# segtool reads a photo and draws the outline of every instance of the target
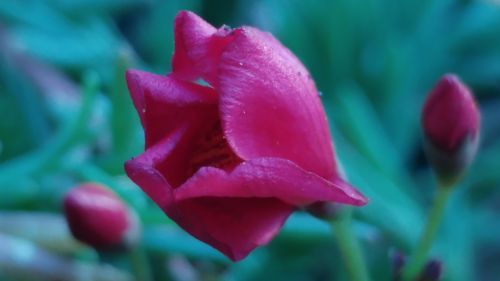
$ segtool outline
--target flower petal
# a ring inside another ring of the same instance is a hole
[[[145,133],[145,139],[146,148],[151,146],[166,136],[180,124],[187,120],[193,123],[206,119],[206,115],[216,115],[218,97],[216,92],[211,88],[198,85],[194,83],[178,80],[170,76],[162,76],[136,70],[129,70],[126,74],[127,83],[135,106],[141,120]]]
[[[178,78],[191,81],[202,78],[214,87],[218,78],[216,76],[217,70],[217,63],[223,48],[232,40],[231,30],[223,27],[218,30],[195,14],[188,11],[180,11],[175,18],[175,49],[172,61],[173,74]]]
[[[197,197],[176,202],[176,215],[174,219],[181,227],[200,240],[205,242],[217,249],[234,261],[242,260],[256,247],[267,244],[279,231],[288,217],[293,212],[294,207],[272,198],[233,198]],[[204,183],[210,185],[209,181]]]
[[[166,137],[152,146],[148,148],[141,154],[125,163],[125,170],[128,176],[159,206],[165,210],[173,199],[172,190],[186,181],[199,167],[193,165],[193,158],[196,165],[199,160],[196,156],[196,147],[200,144],[197,140],[208,132],[211,133],[211,127],[202,129],[187,121],[183,121]],[[214,121],[219,122],[217,117],[203,121],[209,124]],[[201,120],[200,124],[204,125]]]
[[[331,178],[336,174],[333,148],[326,118],[315,85],[306,69],[290,51],[284,47],[271,35],[249,27],[238,29],[231,43],[227,45],[222,54],[219,66],[219,80],[220,108],[223,125],[228,141],[238,156],[245,160],[263,157],[275,157],[289,159],[304,169],[313,172],[325,178]]]
[[[141,117],[145,133],[146,150],[142,157],[146,157],[151,154],[163,153],[161,157],[153,155],[156,161],[154,167],[173,188],[179,186],[202,166],[212,166],[229,169],[235,166],[241,161],[234,153],[228,145],[221,130],[217,100],[217,95],[212,88],[202,86],[189,82],[176,79],[170,76],[166,77],[135,70],[127,71],[127,79],[136,108]],[[179,136],[174,132],[182,131]],[[166,147],[173,146],[167,152]]]
[[[266,244],[277,234],[291,212],[297,207],[321,201],[330,201],[358,205],[364,205],[367,200],[348,184],[339,179],[330,182],[312,173],[307,172],[288,160],[273,158],[262,158],[244,162],[229,173],[223,170],[212,167],[203,167],[185,183],[174,191],[177,218],[173,218],[176,222],[194,236],[219,250],[234,260],[242,259],[255,247]]]
[[[249,254],[255,247],[266,244],[277,234],[288,217],[292,212],[294,207],[272,198],[191,198],[174,203],[173,189],[157,167],[167,159],[170,159],[186,131],[186,127],[180,127],[167,138],[146,150],[143,154],[127,162],[125,168],[127,175],[147,193],[150,198],[172,219],[177,222],[180,226],[197,238],[211,245],[225,254],[234,261],[240,260]],[[246,222],[243,226],[240,221]],[[210,185],[209,181],[204,183]]]
[[[167,181],[160,171],[155,167],[160,163],[166,159],[172,152],[181,140],[183,135],[187,129],[183,126],[176,129],[171,135],[155,145],[147,149],[141,154],[125,163],[125,170],[129,178],[134,182],[162,209],[168,209],[168,207],[173,201],[173,196],[172,187]]]
[[[329,181],[313,173],[306,171],[289,160],[274,158],[260,158],[243,162],[230,173],[211,167],[205,167],[201,169],[192,177],[175,191],[175,200],[179,201],[199,197],[205,197],[276,198],[288,204],[300,207],[317,202],[335,202],[360,206],[367,203],[367,199],[355,189],[340,178],[336,177]]]

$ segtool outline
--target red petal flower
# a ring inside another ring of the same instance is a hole
[[[124,203],[118,198],[114,192],[100,185],[92,183],[80,185],[73,189],[65,196],[64,203],[64,212],[70,229],[74,237],[83,242],[98,249],[110,249],[125,245],[128,241],[127,233],[134,230],[131,228],[135,227],[133,219]]]
[[[172,65],[173,73],[165,77],[134,70],[127,71],[128,86],[145,130],[146,146],[144,153],[126,163],[126,172],[171,218],[192,235],[216,248],[234,260],[240,260],[256,247],[267,243],[278,233],[288,216],[297,208],[317,202],[335,202],[361,206],[367,202],[366,198],[339,177],[336,168],[335,157],[326,119],[316,88],[307,71],[294,55],[269,34],[250,27],[216,29],[194,14],[184,11],[177,15],[175,25],[175,51]],[[211,86],[200,86],[194,81],[201,78]]]

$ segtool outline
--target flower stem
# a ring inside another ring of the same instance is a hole
[[[134,275],[137,281],[149,281],[153,280],[152,275],[151,269],[148,262],[146,253],[145,252],[141,245],[139,245],[130,250],[129,254],[129,258],[130,264],[134,273]]]
[[[403,270],[403,280],[407,281],[412,280],[419,274],[426,260],[431,247],[436,235],[439,226],[442,219],[447,202],[452,189],[449,187],[438,187],[436,195],[426,225],[418,243],[415,248],[407,264]]]
[[[331,226],[334,231],[338,246],[342,255],[347,272],[351,281],[370,281],[365,261],[364,261],[360,246],[353,231],[352,226],[351,209],[343,210],[340,215],[331,221]]]

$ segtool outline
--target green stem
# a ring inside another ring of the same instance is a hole
[[[452,189],[449,187],[439,187],[435,196],[433,205],[423,232],[418,243],[415,248],[407,264],[403,270],[403,280],[408,281],[413,280],[419,273],[424,265],[442,219],[447,202]]]
[[[118,172],[123,172],[123,167],[122,162],[130,156],[131,148],[133,150],[139,124],[139,118],[138,118],[132,101],[128,96],[127,81],[126,83],[125,74],[126,70],[130,67],[132,59],[130,53],[123,51],[119,52],[119,53],[116,65],[114,81],[112,85],[111,93],[110,97],[112,105],[111,109],[110,128],[112,135],[112,139],[111,154],[119,159]]]
[[[135,276],[135,280],[140,281],[149,281],[153,280],[151,270],[148,263],[147,256],[143,248],[139,245],[130,250],[129,255],[129,261]]]
[[[360,246],[353,231],[352,225],[351,210],[344,210],[340,216],[331,221],[331,225],[335,235],[339,249],[343,258],[349,277],[351,281],[370,281],[365,261],[364,261]]]
[[[81,140],[82,133],[86,131],[86,127],[94,106],[99,84],[99,80],[97,74],[90,72],[84,78],[84,86],[85,84],[82,105],[72,121],[71,119],[58,133],[51,142],[38,150],[17,158],[7,163],[0,166],[0,185],[6,185],[12,181],[16,181],[20,178],[38,173],[42,174],[47,170],[57,165],[62,155],[76,143]]]

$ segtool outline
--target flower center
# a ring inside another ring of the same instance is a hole
[[[193,152],[189,162],[189,174],[193,174],[200,168],[206,166],[216,167],[228,171],[232,170],[235,167],[242,161],[232,150],[227,142],[227,141],[222,130],[220,120],[216,120],[203,135],[198,138],[195,143]]]

